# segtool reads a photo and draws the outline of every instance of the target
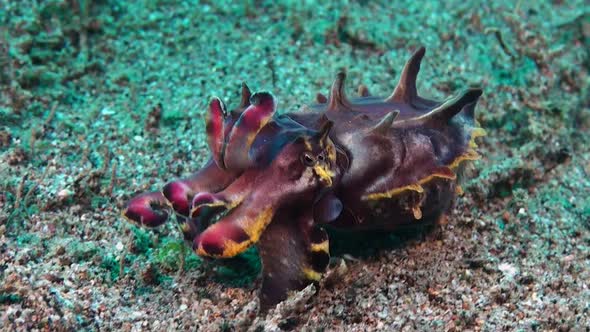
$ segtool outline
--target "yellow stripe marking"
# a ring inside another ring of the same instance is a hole
[[[322,274],[310,268],[306,267],[305,266],[302,270],[303,274],[307,280],[320,281]]]
[[[420,206],[414,206],[412,209],[413,214],[415,219],[418,220],[420,220],[422,217],[422,212]]]
[[[274,214],[272,207],[267,207],[252,221],[247,221],[242,225],[240,225],[248,236],[250,237],[250,241],[257,242],[260,236],[264,230],[271,221]]]
[[[417,183],[412,184],[380,193],[375,193],[364,196],[362,199],[367,200],[375,200],[383,198],[391,198],[407,190],[412,190],[421,193],[424,191],[422,185],[430,181],[435,178],[440,178],[452,180],[456,180],[456,174],[451,177],[445,174],[439,174],[435,173],[417,181]],[[486,131],[482,128],[476,127],[472,129],[469,145],[471,147],[466,152],[455,159],[448,167],[453,169],[459,166],[461,162],[469,160],[477,160],[481,158],[479,154],[474,150],[472,148],[477,146],[475,142],[475,138],[487,135]],[[462,189],[460,189],[462,194]]]
[[[223,243],[223,250],[222,254],[214,255],[206,252],[200,244],[197,250],[197,254],[201,256],[206,256],[216,258],[226,258],[233,257],[243,252],[254,243],[258,241],[260,236],[266,227],[270,222],[274,214],[272,207],[269,207],[264,210],[253,220],[249,220],[238,226],[242,228],[249,237],[249,239],[239,243],[227,238]]]
[[[383,198],[390,198],[395,196],[406,190],[411,190],[419,193],[423,193],[424,189],[421,185],[430,181],[434,178],[441,178],[451,180],[456,180],[456,175],[454,174],[450,176],[446,174],[438,173],[434,173],[420,180],[416,183],[405,186],[388,191],[380,193],[375,193],[367,195],[362,198],[365,200],[375,200]]]
[[[320,243],[315,243],[311,244],[310,249],[313,252],[322,252],[329,253],[329,241],[325,241]]]
[[[189,226],[188,222],[182,222],[184,223],[180,224],[180,228],[183,233],[186,233],[190,231],[190,224]]]
[[[331,162],[335,162],[337,158],[337,155],[336,150],[333,144],[329,144],[326,148],[327,155],[327,159]]]
[[[199,209],[209,207],[209,208],[221,206],[226,206],[226,203],[221,201],[217,201],[219,202],[215,202],[199,205],[191,209],[190,212],[189,216],[192,216],[198,208]]]
[[[334,173],[328,169],[320,166],[321,165],[317,165],[313,167],[313,169],[316,175],[320,177],[321,181],[322,179],[328,187],[332,186],[332,178],[334,175]]]
[[[312,146],[306,137],[305,139],[304,137],[304,144],[307,151],[311,151],[313,150]]]
[[[223,243],[224,250],[222,256],[226,258],[229,257],[233,257],[244,251],[251,245],[252,241],[248,240],[238,243],[232,240],[228,239]]]
[[[453,169],[458,167],[459,166],[461,162],[469,160],[473,161],[474,160],[478,160],[481,158],[480,156],[475,150],[469,149],[467,152],[461,155],[452,162],[449,166],[449,168]]]
[[[473,129],[471,135],[471,139],[479,137],[486,136],[487,134],[487,133],[484,128],[477,127]]]

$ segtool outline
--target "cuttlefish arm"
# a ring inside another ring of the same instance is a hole
[[[162,225],[168,220],[170,213],[167,200],[165,198],[160,192],[147,192],[136,196],[129,201],[126,207],[121,214],[125,219],[139,226],[154,228]]]
[[[217,214],[227,210],[231,210],[237,206],[249,195],[252,190],[254,180],[259,172],[258,170],[248,170],[241,174],[237,179],[224,189],[218,192],[200,192],[194,196],[191,206],[190,217],[195,219],[209,217],[212,213]]]
[[[221,169],[213,160],[210,160],[203,168],[188,178],[172,181],[165,185],[162,191],[163,194],[173,209],[177,214],[185,217],[189,217],[193,197],[200,192],[217,192],[224,189],[236,179],[237,173]]]
[[[189,217],[191,203],[195,194],[201,192],[216,192],[222,190],[235,180],[237,176],[236,173],[227,171],[220,169],[214,161],[210,160],[202,169],[187,178],[173,181],[168,183],[161,192],[151,192],[143,193],[132,198],[127,204],[122,212],[122,216],[129,221],[140,226],[152,228],[160,226],[166,222],[171,214],[171,209],[175,212],[181,228],[186,237],[194,238],[195,230],[195,226]]]
[[[193,248],[198,255],[216,258],[227,258],[232,257],[244,251],[259,240],[260,236],[272,219],[275,213],[276,209],[280,204],[278,195],[270,195],[263,199],[260,194],[269,188],[258,186],[256,191],[252,192],[237,206],[230,211],[217,222],[211,225],[194,239]],[[196,206],[193,210],[195,214],[199,211],[200,207]]]
[[[327,234],[322,228],[314,226],[312,210],[299,214],[303,207],[285,207],[278,210],[268,201],[258,200],[247,200],[218,222],[212,225],[194,239],[193,248],[199,255],[217,258],[229,258],[243,252],[253,244],[257,244],[263,267],[262,272],[261,307],[264,311],[286,298],[289,291],[300,290],[310,283],[319,281],[329,262],[329,242]]]
[[[328,236],[324,229],[313,225],[312,214],[308,211],[298,215],[300,208],[292,208],[284,209],[278,213],[262,235],[258,243],[259,252],[262,262],[262,286],[260,292],[261,310],[266,311],[277,303],[286,299],[289,291],[301,290],[311,283],[318,282],[325,271],[330,260]]]

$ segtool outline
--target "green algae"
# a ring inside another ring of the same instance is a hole
[[[16,240],[18,245],[23,247],[25,246],[38,247],[41,243],[41,239],[38,235],[29,233],[25,233],[19,236],[18,236]]]
[[[202,261],[184,242],[184,241],[177,238],[165,237],[157,248],[154,249],[153,257],[153,261],[165,271],[178,271],[182,269],[184,271],[190,271],[195,269],[201,265]]]
[[[257,277],[261,269],[261,262],[259,258],[257,249],[255,247],[251,247],[243,253],[233,258],[222,260],[215,263],[215,269],[214,280],[231,287],[249,287]]]
[[[95,256],[99,254],[100,250],[96,244],[92,242],[86,242],[72,241],[67,244],[66,248],[66,252],[71,256],[74,262],[83,262],[92,260]]]
[[[109,284],[115,281],[121,277],[120,274],[121,270],[120,265],[120,259],[113,253],[104,253],[101,257],[101,261],[99,267],[104,270],[102,273],[104,281]],[[128,270],[123,269],[123,271],[125,274]]]
[[[17,294],[4,293],[0,293],[0,304],[3,305],[21,303],[23,300],[22,296],[21,296]]]
[[[148,230],[132,225],[133,241],[133,245],[132,243],[133,252],[137,254],[147,254],[152,249],[153,245],[152,234]]]

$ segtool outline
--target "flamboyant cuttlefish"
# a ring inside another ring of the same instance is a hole
[[[394,230],[401,226],[434,223],[447,214],[460,187],[457,179],[466,161],[478,159],[474,139],[486,133],[474,121],[474,110],[482,90],[470,88],[443,102],[423,98],[417,95],[416,78],[426,49],[420,47],[404,66],[399,83],[388,98],[371,97],[366,87],[360,85],[357,98],[347,98],[344,91],[345,73],[338,73],[328,97],[318,93],[316,104],[304,107],[302,111],[281,115],[276,114],[276,101],[269,92],[252,93],[243,83],[241,103],[230,112],[218,97],[210,100],[206,122],[206,131],[211,158],[204,167],[188,178],[169,182],[162,191],[141,194],[132,199],[122,213],[125,218],[141,226],[154,227],[162,225],[174,210],[184,236],[198,255],[216,258],[232,257],[257,244],[263,265],[261,297],[262,308],[266,308],[284,299],[288,291],[300,289],[312,282],[319,280],[329,263],[329,242],[324,226],[353,230]]]

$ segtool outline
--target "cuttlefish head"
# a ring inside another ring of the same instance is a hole
[[[199,255],[222,258],[235,256],[257,242],[266,228],[270,224],[278,211],[286,207],[312,205],[315,195],[324,188],[333,186],[337,171],[336,158],[336,148],[328,135],[334,123],[328,121],[317,131],[307,130],[282,147],[272,162],[266,166],[252,169],[245,172],[231,185],[223,191],[201,200],[206,204],[213,204],[217,207],[223,206],[223,209],[216,208],[214,214],[207,214],[207,221],[208,227],[194,239],[193,247]],[[193,211],[199,211],[199,202],[193,201]]]
[[[315,188],[316,186],[331,187],[336,173],[336,149],[328,134],[333,126],[333,122],[326,122],[320,129],[320,130],[312,135],[304,135],[300,136],[292,143],[284,147],[271,166],[273,172],[276,180],[268,179],[272,181],[282,181],[291,183],[292,188],[296,191],[308,188]]]

